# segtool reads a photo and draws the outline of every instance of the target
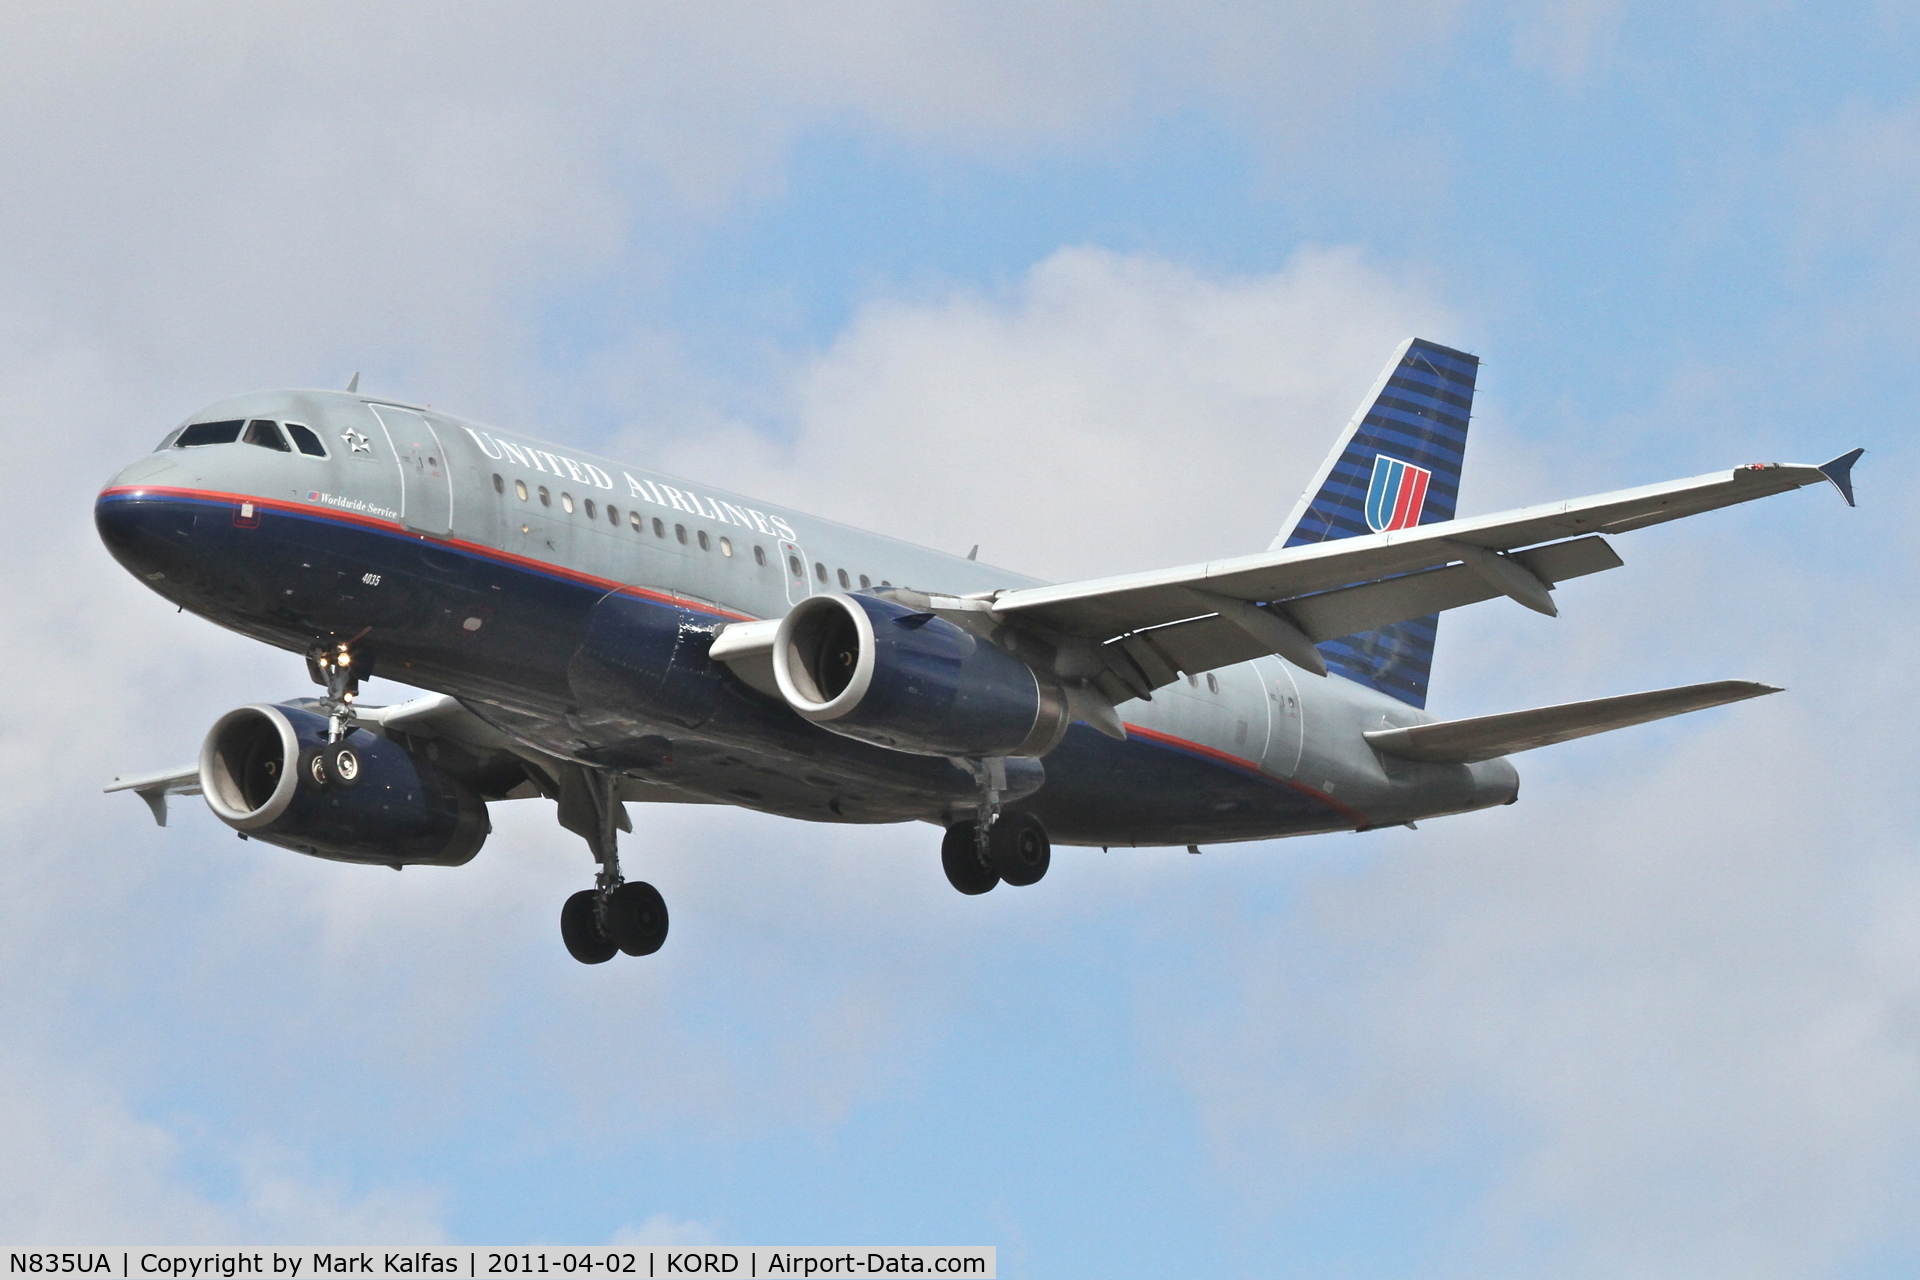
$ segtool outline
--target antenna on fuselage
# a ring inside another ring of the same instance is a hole
[[[976,560],[979,549],[979,544],[974,544],[972,548],[968,554],[967,559],[971,561]]]
[[[359,371],[355,371],[346,388],[347,393],[357,393],[360,375]]]

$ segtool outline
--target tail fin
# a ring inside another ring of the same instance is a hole
[[[1394,530],[1454,518],[1478,362],[1477,357],[1412,337],[1400,347],[1316,474],[1272,545],[1275,549]],[[1438,614],[1321,643],[1318,647],[1332,671],[1418,707],[1425,706]]]

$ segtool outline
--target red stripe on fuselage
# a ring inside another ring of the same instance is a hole
[[[733,621],[754,621],[755,617],[665,591],[607,579],[562,565],[455,538],[442,538],[407,530],[399,523],[324,506],[226,492],[162,486],[133,485],[104,489],[99,498],[149,495],[215,502],[252,503],[256,511],[276,511],[305,518],[329,520],[458,550],[477,557],[543,573],[604,590],[617,591]]]

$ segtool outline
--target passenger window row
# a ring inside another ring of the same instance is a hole
[[[655,537],[664,540],[668,535],[666,523],[657,517],[648,521],[639,511],[629,509],[625,519],[633,531],[644,534],[650,528]],[[580,501],[579,510],[590,520],[598,520],[601,507],[594,499],[588,498]],[[693,532],[691,539],[705,552],[713,549],[715,541],[705,530]],[[605,519],[617,529],[622,523],[621,511],[613,503],[604,504]],[[533,491],[540,505],[551,508],[554,497],[546,486],[539,486]],[[512,483],[515,495],[522,503],[530,500],[529,488],[524,480],[517,479]],[[730,558],[736,553],[730,537],[721,535],[716,541],[721,554]],[[562,510],[568,514],[575,513],[576,505],[571,493],[563,492],[559,495]],[[690,531],[682,524],[674,524],[673,535],[680,544],[689,545]],[[496,473],[491,477],[496,493],[505,494],[507,486],[504,477]],[[763,546],[754,546],[756,564],[764,566],[768,560]]]
[[[637,510],[628,509],[626,521],[633,531],[644,534],[649,528],[656,538],[663,540],[668,537],[668,525],[659,517],[645,517]],[[672,526],[672,536],[680,545],[689,545],[691,539],[703,552],[713,549],[716,541],[704,530],[689,531],[684,524],[677,523]],[[537,486],[531,494],[525,480],[514,479],[512,487],[517,500],[527,502],[536,497],[541,506],[551,508],[554,496],[545,485]],[[600,508],[594,499],[582,499],[578,509],[590,520],[597,519]],[[610,503],[604,505],[605,519],[617,529],[623,522],[619,508]],[[735,549],[730,537],[723,535],[717,538],[718,549],[724,557],[734,557]],[[568,514],[575,513],[576,505],[571,493],[563,492],[559,495],[562,510]],[[755,564],[764,568],[769,561],[764,546],[756,544],[752,549]],[[796,579],[805,576],[799,557],[790,555],[788,561],[790,571]],[[508,483],[501,474],[493,473],[492,480],[495,493],[505,495]],[[842,589],[851,589],[851,578],[844,568],[837,571],[837,579]],[[815,563],[816,576],[823,584],[829,580],[825,563]],[[873,584],[868,574],[861,574],[858,579],[861,589],[870,589]],[[892,584],[883,578],[879,585],[886,588]]]
[[[835,571],[838,584],[842,589],[852,590],[852,584],[849,574],[843,567]],[[824,562],[815,562],[814,568],[816,579],[823,584],[829,581],[828,572]],[[790,568],[796,577],[803,576],[797,557],[789,557]],[[869,576],[861,573],[858,577],[860,589],[871,589],[873,584]],[[883,588],[890,587],[891,583],[883,578],[879,585]]]
[[[315,433],[303,424],[289,422],[285,424],[286,436],[282,435],[280,424],[266,419],[243,420],[237,419],[190,424],[179,431],[171,440],[171,448],[185,448],[242,442],[280,452],[292,452],[286,440],[289,435],[300,453],[318,457],[327,457],[326,450]]]

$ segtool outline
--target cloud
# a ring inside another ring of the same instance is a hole
[[[380,1188],[357,1196],[306,1168],[297,1156],[258,1143],[242,1151],[208,1153],[189,1135],[131,1113],[112,1080],[75,1070],[73,1063],[36,1061],[14,1048],[0,1058],[0,1130],[7,1154],[0,1161],[0,1235],[17,1244],[97,1246],[108,1240],[160,1245],[241,1242],[330,1244],[344,1240],[435,1243],[444,1239],[439,1194],[416,1188]],[[233,1186],[230,1195],[210,1196],[196,1186],[191,1166]]]
[[[636,1247],[706,1247],[720,1243],[720,1237],[713,1226],[704,1222],[679,1219],[665,1212],[651,1215],[637,1226],[623,1228],[615,1233],[609,1243],[617,1248]]]
[[[1213,1143],[1221,1177],[1249,1222],[1270,1221],[1310,1198],[1315,1182],[1364,1168],[1386,1194],[1444,1201],[1458,1229],[1426,1244],[1428,1274],[1795,1276],[1823,1273],[1895,1239],[1911,1245],[1912,1153],[1920,1139],[1920,879],[1912,867],[1900,756],[1860,748],[1893,730],[1883,709],[1919,694],[1913,674],[1890,658],[1838,675],[1788,627],[1765,644],[1773,671],[1802,669],[1792,694],[1618,740],[1522,755],[1519,806],[1385,837],[1354,875],[1320,879],[1298,906],[1277,914],[1219,906],[1217,970],[1164,984],[1144,1034],[1192,1090]],[[1911,625],[1910,603],[1881,599],[1857,619],[1868,632]],[[1432,1170],[1445,1170],[1446,1190],[1414,1190]],[[1193,990],[1213,990],[1201,1013],[1192,1011]]]
[[[654,445],[684,472],[959,553],[978,542],[987,562],[1054,577],[1091,576],[1264,549],[1395,345],[1414,331],[1462,343],[1461,325],[1423,281],[1346,249],[1304,249],[1276,273],[1216,277],[1158,258],[1084,247],[1058,250],[998,294],[960,287],[926,300],[874,300],[826,352],[794,372],[788,437],[739,427]]]

